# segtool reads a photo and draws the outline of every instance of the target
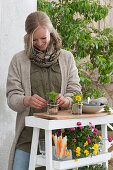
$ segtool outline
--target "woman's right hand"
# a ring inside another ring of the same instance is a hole
[[[24,97],[24,98],[23,102],[25,106],[28,106],[33,107],[37,109],[41,109],[47,105],[47,101],[36,94],[32,95],[34,96],[28,96]]]

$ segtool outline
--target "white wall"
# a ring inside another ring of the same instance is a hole
[[[6,81],[7,77],[8,67],[13,55],[21,50],[25,49],[24,48],[23,38],[25,34],[24,28],[24,23],[26,18],[28,14],[34,11],[36,11],[37,1],[38,0],[0,0],[0,170],[7,170],[8,160],[10,148],[14,137],[15,127],[15,121],[16,113],[9,109],[7,105],[5,93],[6,89]]]

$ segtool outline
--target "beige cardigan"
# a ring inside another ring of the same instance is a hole
[[[25,125],[25,116],[28,116],[29,114],[30,107],[25,107],[23,104],[23,100],[25,96],[31,96],[31,92],[30,75],[30,62],[29,58],[25,55],[25,51],[22,51],[20,52],[14,56],[10,64],[9,69],[7,81],[7,100],[9,107],[13,110],[17,112],[16,127],[16,133],[15,137],[11,150],[9,159],[9,163],[8,170],[12,170],[13,160],[14,159],[15,147],[18,140],[20,134],[22,130]],[[74,58],[71,52],[61,49],[61,52],[59,57],[59,61],[62,77],[61,90],[61,94],[63,94],[66,98],[67,96],[71,102],[73,100],[69,97],[71,96],[73,92],[82,90],[81,89],[81,87],[79,83],[80,80],[78,76],[78,71],[76,67]]]

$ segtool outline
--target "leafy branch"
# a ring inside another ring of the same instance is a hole
[[[95,27],[93,23],[102,20],[106,19],[104,18],[108,15],[109,9],[112,7],[109,5],[104,5],[100,4],[99,0],[59,0],[56,2],[54,1],[50,2],[43,0],[38,0],[37,3],[37,9],[46,12],[50,18],[52,22],[54,27],[56,28],[60,35],[62,39],[63,44],[63,48],[72,52],[75,58],[79,72],[80,80],[83,90],[83,97],[87,99],[87,96],[92,96],[95,98],[99,97],[103,95],[104,94],[97,89],[93,87],[93,81],[88,77],[87,73],[96,70],[98,74],[97,75],[97,84],[101,85],[104,84],[110,83],[113,75],[113,28],[104,28],[103,30],[99,30]],[[85,61],[82,66],[81,62],[84,58],[86,60]],[[86,57],[89,57],[89,60],[87,61]]]

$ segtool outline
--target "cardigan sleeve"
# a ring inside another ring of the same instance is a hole
[[[75,60],[71,52],[68,59],[68,64],[67,68],[68,66],[67,76],[67,80],[66,93],[64,95],[66,98],[67,96],[70,101],[71,103],[72,101],[72,99],[70,97],[74,92],[81,91],[80,79],[78,75],[78,70],[76,66]]]
[[[13,110],[17,112],[23,112],[26,108],[26,106],[24,106],[23,101],[23,100],[25,96],[24,88],[22,86],[21,77],[21,73],[19,68],[22,67],[18,65],[20,64],[16,62],[18,61],[16,58],[16,56],[14,56],[11,62],[9,67],[7,80],[6,89],[7,102],[9,107]]]

